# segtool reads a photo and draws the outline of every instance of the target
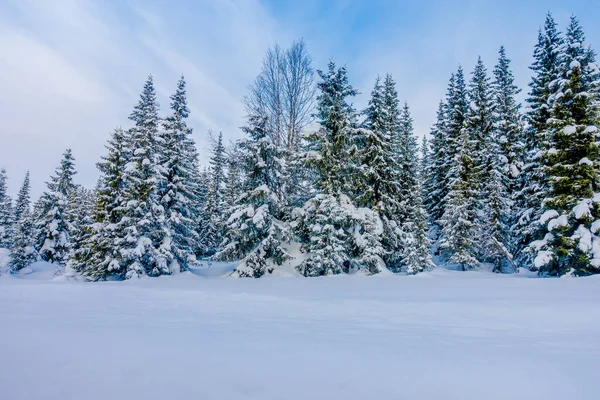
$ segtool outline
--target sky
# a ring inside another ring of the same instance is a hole
[[[243,95],[259,71],[265,51],[275,44],[286,46],[295,39],[305,38],[315,69],[325,69],[330,58],[347,67],[350,83],[363,93],[353,100],[357,108],[365,107],[376,76],[390,73],[394,76],[401,101],[407,101],[413,113],[416,135],[424,136],[434,122],[438,102],[444,95],[449,75],[461,64],[469,74],[480,54],[491,73],[496,60],[498,48],[503,44],[511,60],[517,83],[526,93],[532,51],[546,12],[551,11],[562,29],[572,13],[578,15],[589,42],[595,49],[600,49],[600,2],[593,0],[424,1],[332,0],[324,1],[223,0],[0,0],[0,166],[8,169],[10,194],[16,194],[26,171],[30,170],[33,199],[41,194],[66,148],[72,148],[78,171],[76,182],[92,188],[98,176],[95,164],[104,152],[104,144],[116,126],[130,127],[129,116],[148,75],[153,74],[163,115],[168,113],[169,97],[182,73],[187,79],[190,120],[203,162],[207,164],[210,154],[209,132],[222,132],[226,142],[242,137],[239,127],[244,123]]]

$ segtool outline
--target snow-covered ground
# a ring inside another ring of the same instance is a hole
[[[341,276],[309,279],[277,277],[254,280],[220,278],[231,266],[217,266],[177,276],[121,282],[84,283],[53,276],[53,268],[37,263],[30,274],[14,277],[3,275],[0,280],[0,399],[55,399],[59,400],[128,399],[302,399],[503,399],[600,399],[600,276],[575,279],[532,279],[522,275],[496,275],[486,272],[461,272],[442,269],[415,276]]]

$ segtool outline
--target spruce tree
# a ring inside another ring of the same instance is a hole
[[[169,267],[169,271],[178,270],[188,270],[188,265],[195,262],[195,251],[198,246],[198,233],[195,227],[195,218],[199,215],[196,210],[198,177],[197,167],[198,157],[192,135],[192,131],[187,125],[186,120],[190,114],[187,106],[186,87],[186,81],[182,76],[177,85],[177,90],[171,97],[171,102],[170,106],[172,114],[163,121],[163,128],[159,135],[163,150],[158,153],[158,178],[157,199],[163,210],[165,221],[164,220],[166,234],[159,246],[170,254],[169,258],[172,263]]]
[[[282,186],[285,181],[285,150],[275,145],[267,131],[267,122],[265,116],[253,116],[249,118],[249,125],[242,129],[250,137],[239,142],[240,161],[245,175],[243,191],[230,211],[227,223],[227,230],[221,250],[215,255],[215,259],[240,260],[233,276],[257,278],[272,272],[275,265],[280,265],[290,257],[283,245],[291,239],[290,227],[279,219],[282,209]]]
[[[353,177],[357,195],[354,201],[357,206],[369,208],[377,212],[381,216],[384,226],[382,241],[385,252],[379,255],[385,259],[386,265],[389,269],[399,271],[401,247],[399,232],[400,219],[399,215],[400,203],[399,205],[400,192],[398,168],[398,160],[392,139],[392,135],[398,135],[398,122],[394,115],[397,102],[394,82],[388,74],[383,87],[378,76],[368,106],[365,112],[366,119],[363,128],[358,130],[357,138],[360,145],[356,153],[357,163],[356,173]]]
[[[84,232],[81,243],[75,251],[69,263],[69,267],[92,280],[103,280],[111,278],[122,279],[126,277],[126,263],[121,252],[121,244],[125,236],[126,222],[122,220],[127,209],[125,168],[131,155],[129,151],[129,133],[119,127],[115,129],[106,145],[107,153],[96,165],[101,174],[96,191],[96,199],[92,214],[92,224],[83,227]]]
[[[355,165],[349,165],[348,161],[354,159],[356,132],[356,113],[352,105],[348,102],[348,98],[357,95],[358,91],[349,84],[345,67],[336,68],[335,62],[329,61],[327,72],[317,71],[321,81],[317,86],[321,93],[317,97],[318,106],[316,116],[320,126],[318,130],[307,135],[306,139],[309,145],[308,149],[304,154],[304,163],[315,172],[316,178],[315,184],[318,190],[325,194],[348,193],[355,193],[351,180],[352,174],[355,173]]]
[[[3,167],[0,171],[0,248],[9,248],[11,240],[11,231],[13,223],[12,216],[13,213],[12,208],[12,201],[7,192],[7,176],[6,171]]]
[[[458,142],[458,152],[454,158],[450,173],[450,191],[447,196],[445,210],[440,222],[442,227],[442,237],[440,241],[440,247],[448,254],[447,263],[457,265],[463,270],[478,266],[476,239],[475,235],[477,214],[476,205],[478,194],[476,187],[476,176],[474,172],[475,163],[473,157],[473,143],[470,139],[468,129],[463,129]]]
[[[481,58],[479,58],[472,75],[472,80],[469,86],[469,93],[470,107],[467,114],[466,127],[473,145],[472,149],[474,162],[474,187],[472,188],[478,195],[475,207],[478,218],[473,222],[479,239],[478,244],[480,261],[492,262],[495,271],[502,272],[509,263],[511,255],[508,249],[509,245],[508,224],[510,213],[510,200],[507,186],[509,182],[507,177],[508,167],[507,156],[503,153],[503,149],[500,139],[501,132],[497,130],[497,113],[494,93]]]
[[[96,195],[95,190],[89,190],[82,186],[77,186],[73,189],[68,201],[66,211],[67,218],[70,222],[71,228],[69,232],[71,241],[70,248],[71,253],[69,256],[69,261],[73,255],[83,244],[87,229],[93,222],[92,218],[96,201]]]
[[[542,152],[549,149],[548,123],[553,107],[554,98],[553,93],[557,90],[556,83],[559,79],[559,50],[562,46],[563,40],[557,29],[557,25],[551,14],[547,14],[543,30],[538,32],[538,41],[534,50],[534,61],[530,67],[534,74],[529,84],[530,90],[527,100],[528,108],[525,118],[528,125],[524,132],[524,140],[525,146],[524,153],[525,161],[518,183],[518,189],[513,195],[514,206],[516,211],[515,221],[511,227],[512,235],[515,239],[514,250],[516,263],[530,269],[536,269],[534,262],[534,252],[523,251],[533,240],[541,240],[545,234],[538,223],[543,211],[542,202],[548,195],[550,185],[544,170],[544,163],[541,157]]]
[[[239,146],[235,145],[231,146],[228,152],[226,164],[227,164],[227,170],[225,186],[224,201],[224,208],[228,210],[235,206],[237,201],[243,190],[243,170],[240,160],[242,157]],[[248,127],[244,127],[242,130],[246,129]],[[252,118],[258,118],[257,116]]]
[[[422,205],[421,190],[418,174],[419,165],[417,152],[418,148],[416,139],[414,135],[413,120],[407,103],[405,103],[400,113],[399,124],[398,147],[396,151],[397,157],[397,173],[399,185],[398,192],[399,201],[398,218],[401,223],[400,228],[401,232],[400,239],[401,244],[400,249],[402,256],[401,263],[404,270],[409,274],[414,274],[429,269],[433,266],[429,252],[429,241],[427,235],[427,217]]]
[[[223,144],[222,133],[219,133],[217,140],[213,149],[213,154],[210,160],[209,184],[202,217],[202,224],[200,234],[200,246],[202,256],[207,257],[214,255],[222,241],[223,233],[223,214],[225,210],[224,193],[224,188],[225,176],[224,172],[226,160],[225,155],[225,149]]]
[[[544,238],[533,242],[530,249],[537,251],[535,262],[541,274],[554,276],[568,274],[579,276],[600,273],[600,252],[597,248],[600,238],[597,234],[600,229],[600,165],[598,159],[600,155],[599,108],[600,71],[595,61],[595,53],[585,42],[584,33],[577,19],[573,16],[567,29],[564,44],[560,49],[559,79],[555,83],[557,90],[549,99],[552,109],[548,132],[549,148],[542,152],[545,173],[549,176],[550,185],[549,196],[542,202],[543,213],[539,221],[545,232]]]
[[[356,209],[352,199],[357,196],[356,184],[360,162],[358,150],[365,144],[365,138],[356,127],[356,117],[354,109],[348,102],[348,98],[357,94],[356,90],[349,84],[345,67],[337,68],[332,60],[326,72],[318,71],[321,80],[318,84],[320,93],[317,98],[317,110],[316,117],[320,125],[319,129],[306,136],[307,146],[301,158],[309,171],[309,176],[314,177],[317,194],[305,202],[303,206],[293,210],[291,224],[302,245],[302,251],[307,254],[306,259],[296,267],[303,276],[314,276],[343,273],[360,270],[370,274],[380,272],[386,267],[382,258],[383,250],[380,239],[383,228],[377,213],[366,208]]]
[[[494,69],[494,79],[492,83],[492,89],[494,93],[495,110],[494,120],[495,126],[494,128],[502,153],[506,158],[506,175],[510,180],[508,188],[510,196],[515,192],[519,175],[524,163],[524,156],[523,152],[525,148],[522,119],[520,112],[520,105],[517,101],[516,97],[521,91],[514,83],[514,77],[510,65],[511,61],[506,55],[504,47],[502,45],[499,51],[498,61]]]
[[[126,278],[144,275],[156,276],[170,273],[169,265],[172,260],[172,255],[167,246],[161,247],[167,235],[165,224],[164,209],[160,203],[157,191],[158,178],[157,163],[163,144],[158,137],[158,132],[160,121],[158,114],[158,105],[152,76],[149,76],[145,84],[139,101],[129,118],[136,124],[129,132],[129,148],[130,158],[125,168],[125,196],[126,200],[124,214],[120,222],[120,229],[124,235],[119,242],[120,250],[127,270]]]
[[[371,95],[368,107],[365,112],[366,118],[365,127],[359,131],[359,140],[361,145],[357,152],[358,166],[354,179],[356,184],[355,188],[357,195],[355,202],[358,206],[370,208],[390,215],[396,212],[398,207],[396,197],[399,190],[394,170],[395,164],[390,133],[386,124],[387,111],[385,107],[383,88],[378,77]]]
[[[37,254],[33,245],[34,240],[33,235],[33,223],[30,211],[30,189],[29,172],[27,172],[23,183],[18,195],[15,205],[14,234],[11,246],[11,260],[9,264],[11,273],[17,273],[37,260]]]
[[[438,198],[443,195],[438,204],[433,210],[433,214],[440,217],[434,222],[437,232],[438,248],[446,249],[446,254],[451,256],[456,252],[464,252],[466,247],[461,244],[463,239],[469,241],[474,228],[476,203],[474,185],[477,181],[472,170],[475,166],[474,154],[470,152],[474,149],[472,136],[466,127],[468,108],[467,90],[463,70],[460,65],[457,72],[450,77],[443,116],[443,122],[440,126],[444,133],[438,133],[444,146],[444,150],[439,153],[440,158],[435,160],[437,172],[441,175],[437,181],[438,191],[434,196]],[[455,209],[460,209],[464,216],[470,218],[468,221],[457,221],[452,214]],[[452,237],[446,236],[452,233],[452,226],[458,223],[462,224],[461,231]],[[466,257],[458,257],[462,260],[466,260]],[[460,238],[461,234],[465,238]]]
[[[449,166],[446,162],[448,155],[448,150],[445,122],[445,116],[446,106],[441,100],[438,107],[436,122],[430,131],[431,138],[430,145],[429,159],[424,171],[423,186],[423,192],[427,194],[424,198],[424,206],[429,218],[430,222],[435,223],[434,229],[440,229],[436,221],[440,220],[444,210],[444,200],[448,192],[447,183],[447,170]]]
[[[59,167],[56,169],[55,174],[47,184],[48,190],[44,196],[44,210],[46,211],[36,223],[36,249],[43,260],[64,266],[68,259],[71,248],[71,233],[74,229],[71,219],[68,212],[69,200],[74,193],[76,188],[72,178],[76,173],[71,149],[67,149],[64,154]]]

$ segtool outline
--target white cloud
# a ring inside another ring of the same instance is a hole
[[[186,76],[192,117],[190,122],[193,127],[201,149],[208,147],[207,130],[223,131],[226,138],[239,136],[238,128],[243,120],[242,98],[248,85],[260,68],[260,60],[275,36],[273,22],[257,1],[194,3],[195,14],[186,13],[184,4],[180,2],[163,9],[153,9],[145,2],[97,2],[86,0],[14,0],[0,5],[0,121],[0,163],[9,171],[10,193],[16,193],[26,170],[30,169],[34,198],[40,194],[66,147],[73,149],[79,172],[77,181],[91,187],[97,176],[95,164],[104,150],[103,144],[115,126],[129,124],[127,118],[138,97],[144,81],[150,72],[154,75],[163,113],[168,112],[169,96],[182,72]]]

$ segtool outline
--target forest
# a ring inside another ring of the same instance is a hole
[[[243,139],[228,144],[221,133],[214,135],[211,154],[200,154],[187,121],[189,114],[185,77],[180,77],[167,108],[160,109],[152,75],[145,81],[139,99],[124,126],[115,128],[97,165],[100,177],[92,189],[76,183],[76,156],[67,148],[41,197],[32,203],[28,173],[15,200],[7,195],[7,171],[0,171],[0,248],[10,249],[9,273],[17,274],[39,259],[56,265],[57,273],[97,281],[175,274],[207,261],[236,261],[232,277],[264,277],[285,266],[303,277],[358,273],[370,275],[386,272],[410,275],[440,267],[462,270],[486,268],[498,274],[518,273],[521,268],[537,272],[539,277],[590,275],[600,273],[600,73],[594,53],[575,15],[561,32],[551,14],[547,14],[534,49],[530,81],[524,106],[517,99],[521,90],[514,83],[509,50],[501,47],[491,70],[480,57],[468,73],[460,66],[450,74],[446,96],[437,104],[437,120],[423,139],[414,132],[410,107],[397,92],[395,78],[385,72],[373,82],[366,109],[356,110],[352,99],[360,92],[349,81],[345,65],[331,61],[322,69],[315,68],[305,42],[299,39],[286,48],[275,46],[266,53],[261,71],[243,99],[247,115]],[[201,158],[211,162],[203,168]]]

